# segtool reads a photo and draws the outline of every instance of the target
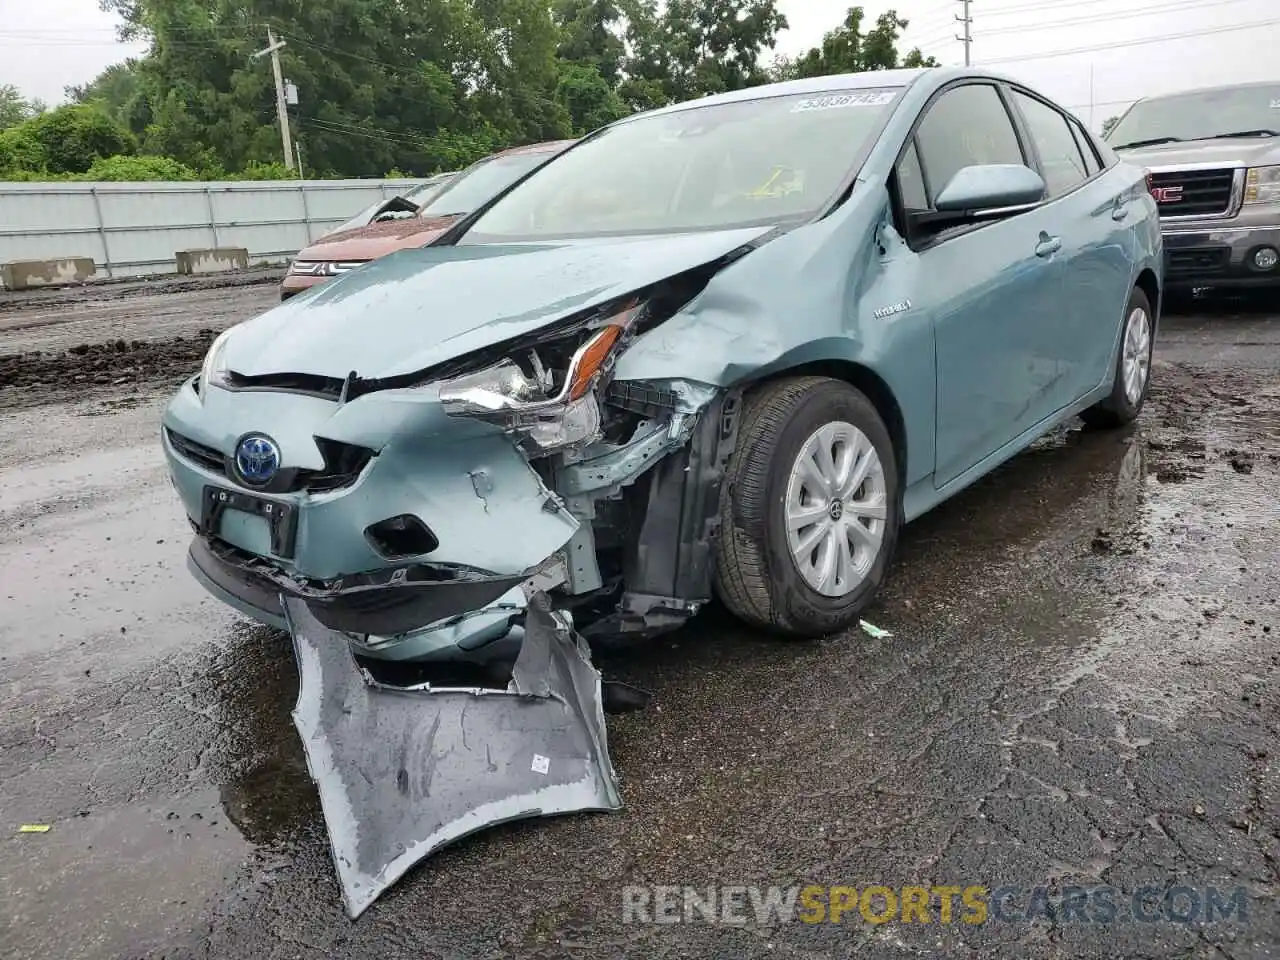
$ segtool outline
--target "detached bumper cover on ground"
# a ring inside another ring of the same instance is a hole
[[[282,604],[292,632],[301,684],[294,716],[320,796],[346,911],[354,919],[419,860],[465,835],[509,820],[589,810],[617,810],[622,803],[607,747],[600,675],[591,664],[588,650],[561,613],[552,612],[544,594],[530,600],[522,646],[507,690],[385,686],[374,680],[353,659],[346,637],[319,624],[300,598],[283,598]]]

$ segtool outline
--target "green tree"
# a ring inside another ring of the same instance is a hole
[[[627,115],[630,111],[626,104],[593,63],[571,62],[562,63],[556,93],[556,99],[569,115],[574,133],[581,136]]]
[[[477,156],[512,137],[568,129],[568,117],[556,103],[555,29],[546,6],[534,0],[420,0],[411,5],[385,0],[327,0],[322,4],[298,4],[288,0],[104,0],[126,20],[125,34],[150,39],[151,49],[137,67],[140,87],[152,114],[143,135],[144,150],[171,155],[197,168],[215,163],[229,171],[281,159],[273,83],[268,62],[249,58],[265,46],[268,25],[287,43],[280,56],[285,75],[299,87],[301,104],[294,112],[295,131],[306,139],[308,172],[377,176],[394,165],[418,173]],[[506,82],[516,71],[528,69],[532,75],[522,91],[511,92]],[[519,94],[541,84],[533,97]]]
[[[562,35],[545,0],[471,0],[485,35],[482,65],[485,78],[483,112],[499,129],[506,130],[514,143],[525,143],[569,137],[573,131],[569,112],[556,96],[560,75],[556,52]]]
[[[150,121],[149,105],[143,94],[138,69],[139,61],[131,58],[121,63],[109,66],[88,84],[66,87],[64,93],[72,103],[93,105],[104,112],[119,124],[128,128],[136,135],[141,135]]]
[[[113,156],[95,160],[83,176],[83,180],[98,182],[167,181],[194,181],[200,179],[200,174],[195,170],[171,158],[154,156]]]
[[[620,94],[635,108],[644,108],[742,88],[767,81],[769,74],[760,62],[764,51],[776,47],[777,34],[788,26],[785,16],[778,10],[776,0],[668,0],[660,9],[657,0],[628,0],[621,6],[627,22],[626,38],[632,53],[626,64],[627,81],[620,86]]]
[[[414,0],[333,0],[305,5],[293,0],[99,0],[124,19],[123,35],[149,42],[145,56],[111,67],[85,86],[67,88],[71,101],[109,123],[97,137],[18,124],[0,142],[0,169],[85,172],[116,135],[120,154],[140,152],[215,178],[283,173],[272,76],[267,60],[252,57],[265,46],[269,27],[287,44],[280,52],[284,75],[298,86],[301,103],[291,111],[294,140],[305,145],[307,175],[379,176],[390,168],[418,175],[459,168],[501,147],[585,133],[635,111],[779,79],[937,63],[915,48],[900,57],[896,44],[908,23],[891,10],[868,24],[862,7],[851,7],[841,23],[801,57],[763,62],[787,24],[775,0]],[[139,162],[104,167],[122,176],[164,168]],[[20,97],[13,90],[0,99],[0,113],[15,116]]]
[[[864,7],[850,7],[842,24],[825,34],[822,43],[794,59],[781,58],[775,62],[773,74],[778,80],[909,67],[934,67],[939,65],[934,57],[925,57],[917,47],[900,60],[896,42],[910,22],[898,16],[895,10],[886,11],[879,16],[870,30],[864,30],[865,14]]]
[[[1111,132],[1118,123],[1121,117],[1117,115],[1107,118],[1103,123],[1101,129],[1101,135],[1105,138],[1109,136]]]
[[[32,118],[4,132],[5,145],[0,151],[0,158],[7,157],[8,165],[33,172],[42,171],[55,174],[78,174],[86,172],[97,159],[134,153],[136,149],[136,143],[130,133],[94,107],[85,105],[66,105]]]
[[[4,130],[15,126],[43,112],[43,104],[25,99],[14,85],[4,84],[0,86],[0,130]]]
[[[19,174],[26,172],[36,172],[42,170],[45,164],[43,152],[39,143],[35,140],[26,124],[19,125],[0,132],[0,179],[17,179]]]
[[[554,19],[560,31],[560,38],[556,53],[561,63],[593,67],[611,89],[616,88],[622,78],[622,71],[627,52],[620,34],[624,11],[616,0],[554,0],[552,9]]]

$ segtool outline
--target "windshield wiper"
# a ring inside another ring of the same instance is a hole
[[[1178,142],[1183,142],[1182,138],[1170,136],[1164,136],[1140,140],[1112,146],[1112,149],[1119,149],[1132,148]]]
[[[1216,135],[1204,139],[1219,139],[1253,137],[1273,137],[1280,136],[1280,132],[1265,128],[1255,129],[1225,133]]]

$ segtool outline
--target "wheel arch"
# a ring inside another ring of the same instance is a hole
[[[1149,266],[1142,269],[1135,281],[1135,287],[1141,290],[1146,296],[1152,308],[1154,316],[1152,318],[1153,327],[1158,327],[1162,308],[1161,299],[1161,291],[1159,281],[1154,270]]]
[[[875,408],[887,428],[894,446],[896,465],[904,486],[907,476],[908,440],[905,419],[900,405],[892,390],[881,376],[869,367],[855,361],[831,358],[807,362],[771,372],[767,376],[744,386],[750,389],[779,379],[808,376],[822,376],[845,382],[865,395]]]

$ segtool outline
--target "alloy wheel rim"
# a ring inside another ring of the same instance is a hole
[[[884,536],[887,516],[887,493],[883,465],[872,443],[862,431],[850,423],[838,421],[823,425],[806,439],[791,469],[784,502],[788,549],[801,577],[815,591],[827,597],[843,597],[855,589],[866,579],[879,555]]]
[[[1136,306],[1130,313],[1126,324],[1123,347],[1122,371],[1125,394],[1130,404],[1136,405],[1142,397],[1149,373],[1151,346],[1150,321],[1145,310]]]

